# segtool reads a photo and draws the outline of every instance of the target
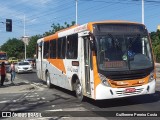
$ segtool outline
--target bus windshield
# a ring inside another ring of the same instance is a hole
[[[144,69],[149,68],[153,66],[153,62],[152,58],[151,49],[149,42],[149,39],[147,34],[140,34],[142,33],[137,34],[131,33],[133,34],[126,33],[122,34],[110,33],[110,34],[95,35],[96,40],[97,48],[98,65],[100,70],[106,71],[111,70],[109,71],[120,70],[133,70]]]
[[[0,53],[0,60],[6,60],[7,58],[7,54],[5,53]]]

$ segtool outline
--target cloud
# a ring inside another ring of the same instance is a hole
[[[24,4],[26,5],[24,6],[31,6],[35,8],[44,7],[45,7],[50,3],[54,1],[52,0],[22,0],[20,1],[21,0],[17,1],[20,2]]]

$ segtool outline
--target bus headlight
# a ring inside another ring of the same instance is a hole
[[[99,73],[99,76],[101,81],[104,86],[110,87],[110,84],[108,83],[108,79],[103,75]]]
[[[147,82],[150,82],[154,80],[154,72],[151,72],[149,77],[149,81]]]

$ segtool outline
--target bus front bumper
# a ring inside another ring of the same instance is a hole
[[[140,95],[151,94],[155,93],[156,81],[157,80],[154,80],[144,85],[140,86],[125,88],[117,88],[107,87],[101,84],[99,84],[96,88],[96,97],[95,95],[96,99],[95,97],[96,100],[109,99],[118,98],[127,97]],[[132,91],[126,92],[126,89],[132,89],[135,91]]]

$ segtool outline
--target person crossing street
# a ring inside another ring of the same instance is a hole
[[[15,78],[15,66],[13,61],[10,66],[11,79],[11,83],[15,83],[13,82]]]

